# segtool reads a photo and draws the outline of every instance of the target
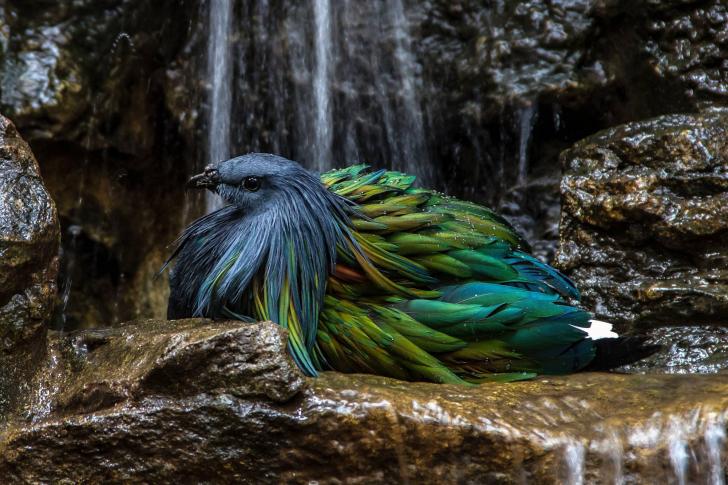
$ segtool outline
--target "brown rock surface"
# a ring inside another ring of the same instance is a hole
[[[8,396],[8,389],[25,381],[32,371],[35,361],[39,361],[46,321],[51,317],[55,299],[59,244],[59,225],[55,206],[43,183],[36,160],[26,142],[21,138],[12,122],[0,114],[0,418],[7,408],[15,404]]]
[[[286,354],[284,333],[277,325],[189,320],[176,322],[140,322],[109,331],[93,331],[52,340],[49,365],[37,384],[36,401],[0,433],[0,475],[11,482],[82,482],[101,483],[144,480],[149,482],[336,483],[554,483],[624,479],[624,483],[669,482],[680,476],[689,483],[702,483],[724,475],[728,462],[725,435],[728,412],[728,379],[724,376],[647,376],[604,374],[583,374],[504,385],[466,387],[402,382],[380,377],[327,373],[306,383]]]
[[[728,113],[717,111],[694,115],[671,115],[615,127],[598,133],[579,142],[561,155],[565,173],[561,186],[562,198],[561,247],[556,262],[573,277],[583,294],[583,303],[603,319],[643,327],[664,323],[675,324],[728,323]]]

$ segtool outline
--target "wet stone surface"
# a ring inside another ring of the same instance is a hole
[[[728,375],[728,326],[678,326],[657,328],[650,331],[650,341],[661,346],[661,350],[649,357],[621,369],[627,372],[660,373],[679,373],[683,374],[694,373],[704,374],[711,373],[722,373]]]
[[[561,246],[556,262],[573,277],[583,294],[583,305],[594,310],[598,317],[638,329],[657,325],[684,322],[725,325],[728,320],[728,114],[717,111],[694,115],[672,115],[610,128],[579,142],[561,155],[565,173],[561,186],[563,207],[561,226]]]
[[[42,345],[46,322],[50,317],[54,307],[56,287],[55,280],[58,271],[59,227],[55,206],[41,179],[38,164],[26,142],[21,138],[11,121],[0,115],[0,421],[7,409],[15,404],[15,398],[9,395],[9,388],[25,383],[37,360],[41,360]]]
[[[594,482],[597,478],[636,484],[644,481],[702,483],[726,473],[728,457],[724,436],[728,414],[728,379],[724,376],[581,374],[510,384],[473,387],[403,382],[371,376],[325,373],[318,379],[304,379],[285,352],[285,333],[275,324],[189,320],[135,322],[114,330],[90,331],[63,337],[51,335],[46,366],[34,383],[33,402],[0,431],[0,477],[16,482],[92,481],[151,481],[159,483],[190,481],[265,483],[417,482],[534,483]]]

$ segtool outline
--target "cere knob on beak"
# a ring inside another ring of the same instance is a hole
[[[211,189],[217,186],[220,182],[220,177],[219,172],[213,165],[208,165],[201,174],[196,175],[189,179],[186,185],[187,188],[191,188],[200,189],[209,188]]]

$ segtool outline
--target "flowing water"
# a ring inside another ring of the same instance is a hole
[[[572,485],[583,485],[584,481],[585,453],[585,445],[576,439],[568,439],[564,447],[565,475],[565,483]]]
[[[222,161],[230,157],[231,153],[232,80],[232,54],[230,46],[233,23],[233,0],[210,0],[208,45],[207,58],[207,78],[210,84],[207,147],[207,154],[210,162]],[[211,194],[207,194],[206,204],[208,211],[217,208],[218,200]]]
[[[209,119],[207,124],[208,156],[212,161],[224,159],[232,154],[254,151],[271,151],[296,160],[313,170],[322,171],[360,161],[414,173],[423,185],[431,184],[434,174],[427,139],[427,117],[422,108],[422,86],[421,69],[413,49],[407,10],[401,1],[310,0],[289,5],[284,9],[275,9],[266,1],[243,1],[233,9],[230,0],[211,0],[207,64]]]
[[[608,483],[618,485],[629,483],[659,483],[724,485],[726,473],[724,468],[726,448],[726,412],[710,411],[698,408],[685,415],[663,416],[656,412],[645,424],[631,427],[609,426],[600,430],[595,426],[594,435],[585,441],[578,436],[583,430],[573,436],[568,434],[547,439],[545,445],[561,455],[560,482],[571,485],[581,485],[585,483]]]
[[[517,184],[522,186],[528,181],[528,161],[531,138],[538,112],[537,111],[535,102],[530,102],[521,108],[519,115],[518,165],[518,169]]]
[[[333,126],[331,107],[330,66],[332,54],[331,0],[314,0],[315,48],[315,63],[313,81],[314,107],[315,117],[315,131],[313,139],[312,156],[312,167],[319,171],[323,171],[331,167],[331,157]]]

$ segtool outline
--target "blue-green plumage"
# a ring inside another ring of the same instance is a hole
[[[310,376],[328,368],[348,372],[369,372],[407,379],[443,382],[477,382],[520,379],[540,373],[564,373],[591,367],[607,367],[639,358],[651,350],[636,340],[617,339],[593,340],[589,314],[573,305],[579,298],[578,290],[566,276],[528,254],[528,245],[503,218],[484,207],[413,187],[414,177],[383,170],[369,171],[363,164],[315,176],[294,162],[268,154],[250,154],[218,164],[191,180],[192,185],[212,189],[230,204],[192,224],[179,239],[172,275],[169,318],[196,316],[274,321],[289,330],[289,349],[298,366]],[[600,362],[600,355],[610,354],[612,362]]]

